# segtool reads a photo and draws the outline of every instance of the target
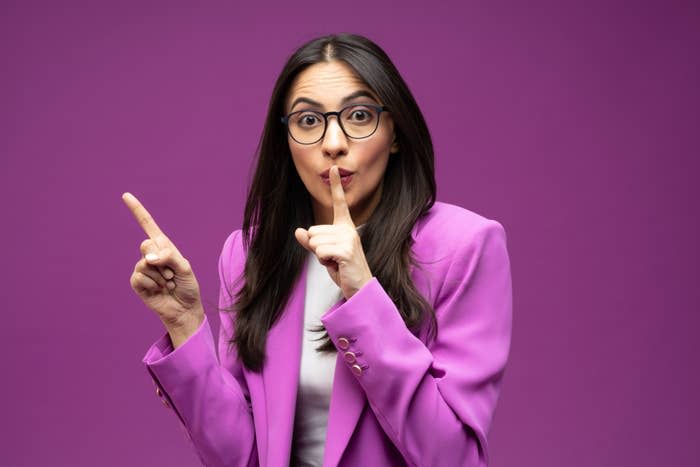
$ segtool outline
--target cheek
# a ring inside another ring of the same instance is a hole
[[[316,178],[316,168],[311,163],[312,159],[310,154],[306,154],[305,149],[294,148],[290,146],[290,151],[292,155],[292,160],[298,174],[308,191],[314,190],[314,182]]]
[[[367,184],[366,189],[372,191],[378,187],[382,180],[385,172],[388,161],[387,157],[382,156],[378,158],[373,161],[371,167],[368,168],[366,183]]]
[[[297,170],[300,176],[309,170],[309,159],[305,153],[304,148],[300,148],[292,143],[289,143],[289,147],[293,163]]]
[[[384,140],[370,147],[367,147],[367,151],[362,156],[362,160],[361,165],[364,166],[365,171],[372,181],[376,182],[382,178],[390,156],[390,144],[387,144]]]

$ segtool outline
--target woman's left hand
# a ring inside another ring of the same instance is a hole
[[[320,263],[326,267],[332,279],[341,289],[344,297],[348,299],[373,278],[366,260],[359,235],[352,220],[345,196],[337,166],[333,166],[330,170],[329,176],[333,203],[333,225],[316,225],[307,229],[297,228],[295,232],[296,239],[302,246],[316,255]]]

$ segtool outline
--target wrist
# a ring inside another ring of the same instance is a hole
[[[169,322],[164,324],[169,335],[174,349],[180,346],[192,336],[199,328],[204,320],[204,314],[202,310],[202,313],[198,313],[195,315],[191,315],[175,322]]]
[[[370,275],[366,278],[361,280],[355,288],[349,295],[349,296],[345,297],[347,301],[348,300],[363,288],[368,283],[375,277]]]

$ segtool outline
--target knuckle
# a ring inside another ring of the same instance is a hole
[[[134,272],[139,272],[144,270],[147,266],[147,264],[145,258],[141,258],[141,259],[137,261],[134,268]]]
[[[138,291],[140,289],[147,289],[149,285],[147,281],[146,282],[146,277],[141,273],[135,273],[132,275],[131,282],[130,280],[132,287],[133,288]]]

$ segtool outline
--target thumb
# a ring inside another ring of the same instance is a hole
[[[312,251],[312,250],[309,245],[309,238],[308,231],[302,228],[297,228],[295,231],[295,236],[300,245],[306,249],[307,250]]]

